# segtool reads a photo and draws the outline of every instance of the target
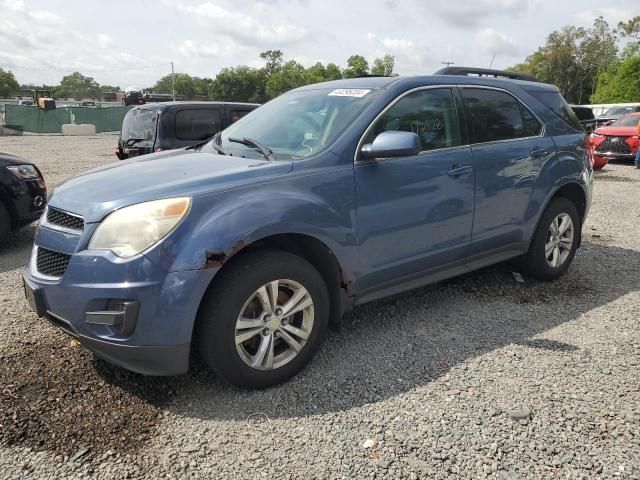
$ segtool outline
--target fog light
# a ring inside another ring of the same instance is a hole
[[[41,196],[39,195],[35,197],[33,201],[33,205],[36,207],[41,207],[44,203],[44,198]]]
[[[112,327],[115,332],[121,335],[130,335],[134,331],[137,320],[139,308],[139,301],[110,300],[108,304],[107,310],[101,311],[86,312],[84,322],[97,325],[106,325]]]

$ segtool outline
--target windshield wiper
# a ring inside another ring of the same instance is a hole
[[[215,139],[212,140],[213,136],[208,139],[203,141],[185,148],[187,150],[191,150],[191,149],[195,150],[200,151],[200,149],[206,145],[210,142],[211,142],[211,147],[219,154],[224,155],[228,155],[226,151],[215,142]]]
[[[261,144],[257,141],[253,139],[247,137],[239,138],[231,137],[227,139],[230,142],[239,143],[249,147],[253,148],[261,153],[267,160],[274,161],[275,159],[272,154],[272,150],[269,148]]]
[[[143,138],[130,138],[125,141],[125,147],[127,147],[132,145],[137,142],[146,140]]]

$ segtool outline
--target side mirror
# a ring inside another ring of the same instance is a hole
[[[416,133],[401,131],[386,131],[379,134],[372,143],[366,144],[362,146],[360,153],[362,157],[367,159],[386,158],[409,156],[417,155],[422,150],[420,138]]]

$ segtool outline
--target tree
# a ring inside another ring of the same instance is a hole
[[[333,63],[328,63],[324,69],[325,81],[335,80],[343,78],[343,74],[339,66],[338,66]]]
[[[588,102],[590,96],[594,93],[598,76],[614,66],[618,62],[616,40],[604,18],[600,17],[595,20],[592,28],[586,29],[573,26],[566,26],[562,30],[553,32],[547,37],[546,44],[528,57],[524,63],[514,66],[513,70],[532,75],[545,82],[554,84],[558,87],[569,102],[579,104]]]
[[[84,76],[79,72],[75,72],[71,74],[64,76],[61,81],[59,86],[54,89],[55,94],[57,97],[68,98],[73,98],[80,100],[87,98],[93,99],[98,98],[100,91],[99,84],[91,77]]]
[[[344,78],[352,78],[357,76],[364,75],[368,74],[369,66],[367,60],[363,56],[355,54],[351,56],[347,61],[347,68],[343,72]]]
[[[392,76],[395,62],[395,57],[387,54],[380,58],[376,58],[373,63],[373,67],[371,69],[371,73],[374,75]]]
[[[266,100],[265,89],[265,85],[266,79],[263,71],[246,66],[239,66],[237,67],[225,68],[220,71],[209,87],[209,99],[214,100],[239,101],[262,103]]]
[[[624,37],[628,37],[633,39],[640,44],[640,16],[636,16],[627,22],[619,22],[616,29],[616,32]]]
[[[598,77],[597,88],[591,99],[595,103],[609,103],[640,102],[640,56],[635,56],[624,61],[612,71],[605,72]]]
[[[267,51],[260,53],[260,57],[266,61],[265,67],[264,68],[266,76],[270,76],[277,72],[282,68],[283,62],[283,52],[280,50],[267,50]]]
[[[318,77],[316,71],[308,71],[300,64],[294,60],[290,60],[283,65],[280,70],[270,76],[266,82],[266,93],[269,98],[273,98],[291,89],[307,84],[323,80],[322,77]]]
[[[0,97],[9,97],[13,95],[18,91],[20,87],[14,76],[12,72],[7,70],[6,71],[0,68]]]

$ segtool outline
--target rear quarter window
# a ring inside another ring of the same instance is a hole
[[[527,90],[528,92],[545,106],[559,118],[572,128],[579,131],[584,131],[576,115],[561,95],[559,91],[545,90]]]
[[[198,141],[205,140],[211,137],[221,130],[221,115],[219,109],[185,109],[176,112],[175,120],[176,124],[175,126],[176,138],[180,140],[193,141]]]

